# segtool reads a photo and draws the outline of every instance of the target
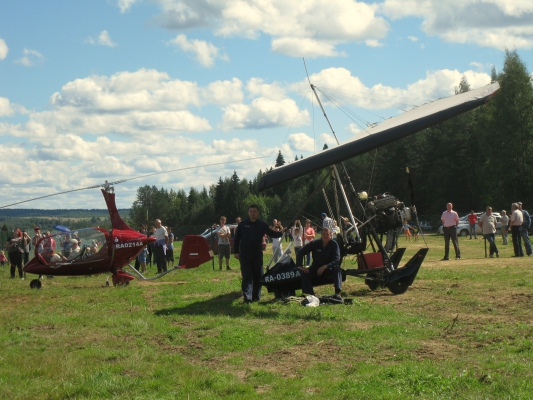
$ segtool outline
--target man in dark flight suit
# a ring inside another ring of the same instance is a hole
[[[244,303],[249,303],[260,300],[261,292],[261,285],[260,280],[263,274],[263,247],[262,249],[263,238],[265,234],[274,238],[280,238],[284,233],[271,230],[266,222],[259,220],[259,210],[257,205],[250,205],[248,212],[249,218],[239,223],[234,238],[234,257],[240,261],[242,280],[242,288],[244,299]]]
[[[316,239],[307,244],[300,249],[297,254],[296,265],[301,272],[302,293],[314,295],[314,291],[311,280],[317,276],[321,276],[326,273],[333,278],[334,282],[335,294],[334,298],[338,300],[342,300],[341,294],[342,276],[340,265],[340,250],[337,242],[332,240],[332,233],[330,228],[322,228],[320,239]],[[304,268],[302,265],[303,257],[311,252],[313,262],[309,268]]]

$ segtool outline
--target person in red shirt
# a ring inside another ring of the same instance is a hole
[[[472,235],[474,235],[475,239],[477,239],[476,228],[477,223],[478,221],[478,217],[476,213],[472,210],[471,209],[471,213],[468,216],[469,225],[470,231],[470,240],[472,239]]]

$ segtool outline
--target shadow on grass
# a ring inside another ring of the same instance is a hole
[[[228,293],[219,295],[213,298],[207,300],[195,302],[182,307],[167,308],[155,311],[155,315],[223,315],[233,317],[241,317],[248,314],[252,314],[257,317],[262,318],[277,318],[280,314],[274,310],[266,310],[261,307],[264,303],[242,304],[242,292],[238,291]]]

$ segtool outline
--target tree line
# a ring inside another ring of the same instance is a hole
[[[473,210],[480,211],[490,204],[495,210],[510,209],[511,202],[522,201],[526,207],[533,203],[533,159],[531,155],[533,144],[533,92],[532,77],[516,51],[506,50],[503,70],[498,74],[493,66],[491,76],[492,82],[499,81],[499,92],[485,105],[408,137],[347,161],[344,164],[357,190],[365,190],[371,195],[390,192],[409,205],[406,166],[410,169],[418,212],[425,216],[440,215],[449,201],[461,215]],[[324,185],[326,196],[319,190],[302,210],[298,212],[329,171],[325,170],[304,176],[259,193],[256,185],[265,172],[261,171],[251,180],[239,177],[236,172],[201,190],[191,188],[188,193],[181,189],[177,191],[147,185],[139,188],[130,212],[130,220],[135,224],[150,224],[158,217],[170,226],[211,224],[224,214],[231,223],[237,216],[246,217],[248,204],[259,204],[263,220],[276,218],[286,225],[294,219],[304,219],[333,209],[334,214],[337,209],[332,180],[327,178]],[[456,88],[456,94],[472,90],[464,76]],[[286,164],[280,151],[276,161],[276,167]],[[340,205],[341,215],[346,210]]]

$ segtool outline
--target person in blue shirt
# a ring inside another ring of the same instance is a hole
[[[302,293],[314,295],[314,291],[312,283],[312,279],[322,276],[326,274],[333,277],[335,293],[334,299],[342,300],[341,294],[342,276],[340,265],[341,257],[338,243],[332,239],[332,233],[330,228],[322,228],[320,239],[316,239],[305,245],[297,252],[296,265],[301,272]],[[304,268],[302,263],[305,255],[312,253],[312,265],[308,268]]]
[[[259,220],[259,209],[257,205],[250,205],[248,211],[249,218],[238,224],[234,238],[234,258],[239,260],[241,266],[242,284],[242,290],[244,298],[244,303],[250,303],[254,301],[259,301],[261,296],[261,278],[263,274],[263,239],[265,235],[275,238],[279,238],[283,236],[283,232],[277,232],[271,229],[266,222]]]

